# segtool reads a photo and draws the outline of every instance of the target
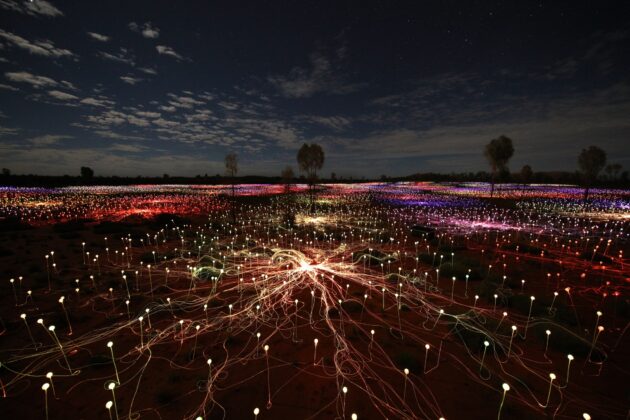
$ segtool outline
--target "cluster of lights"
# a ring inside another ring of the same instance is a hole
[[[256,383],[267,395],[246,395],[240,402],[254,418],[276,415],[295,379],[304,376],[337,385],[328,405],[337,417],[357,419],[370,406],[384,417],[440,418],[450,410],[449,396],[431,379],[458,365],[457,383],[470,380],[497,397],[497,404],[488,410],[500,417],[505,404],[515,404],[541,416],[563,407],[565,392],[581,392],[569,383],[571,364],[582,363],[580,375],[573,374],[572,382],[600,377],[611,344],[622,338],[613,305],[627,293],[628,264],[623,252],[628,240],[626,224],[616,217],[604,220],[562,211],[545,211],[565,199],[541,194],[510,209],[496,207],[459,190],[477,185],[391,184],[331,185],[323,194],[316,213],[309,213],[307,201],[294,201],[295,224],[283,223],[287,206],[282,197],[266,197],[262,204],[242,204],[235,222],[225,210],[229,204],[212,188],[171,186],[98,189],[89,193],[101,197],[102,220],[108,220],[113,210],[132,211],[152,203],[182,215],[207,213],[208,223],[178,225],[171,221],[153,233],[110,236],[97,243],[81,241],[75,261],[64,250],[50,251],[41,260],[47,275],[45,287],[38,287],[25,271],[7,281],[6,305],[23,328],[6,333],[7,339],[22,340],[22,348],[3,360],[2,392],[9,398],[30,385],[30,378],[44,378],[45,416],[49,415],[48,389],[58,398],[68,398],[66,390],[88,386],[103,375],[85,356],[106,349],[111,365],[101,397],[111,418],[139,416],[145,409],[159,411],[161,407],[141,406],[135,396],[144,390],[140,385],[155,364],[168,360],[168,375],[204,372],[195,389],[182,391],[189,403],[185,418],[209,418],[224,410],[222,401],[244,383]],[[37,202],[64,202],[67,220],[96,214],[70,202],[83,203],[86,192],[78,188],[63,192],[32,191]],[[47,206],[25,206],[14,195],[4,212],[26,213],[33,222]],[[578,343],[577,352],[560,352],[555,335]],[[76,315],[107,322],[103,328],[94,329],[74,321]],[[558,315],[560,309],[575,324],[592,328],[571,328]],[[610,412],[624,412],[613,400],[607,403]],[[526,303],[519,308],[507,306],[517,298]],[[401,355],[397,348],[410,348],[411,356]],[[413,228],[421,224],[432,237]],[[44,328],[31,328],[33,318]],[[249,186],[238,186],[244,196]]]

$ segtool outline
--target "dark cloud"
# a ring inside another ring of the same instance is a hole
[[[488,141],[504,133],[513,139],[516,152],[509,165],[514,169],[527,162],[536,170],[576,170],[576,153],[594,143],[606,149],[610,160],[630,167],[628,148],[630,103],[630,32],[625,19],[629,6],[620,3],[607,8],[596,3],[566,6],[560,3],[484,3],[370,2],[355,8],[301,2],[274,9],[256,3],[249,8],[225,8],[208,1],[191,8],[178,2],[163,4],[146,1],[118,6],[105,2],[75,2],[60,9],[50,1],[0,1],[3,12],[0,39],[1,84],[0,165],[18,172],[65,173],[68,167],[94,166],[98,173],[192,175],[222,171],[222,158],[229,150],[238,153],[243,173],[277,174],[286,164],[295,164],[295,151],[305,142],[320,142],[326,153],[326,170],[346,176],[404,175],[421,171],[477,171],[487,169],[481,150]]]
[[[0,7],[4,9],[28,15],[50,17],[63,16],[62,12],[49,2],[44,0],[30,1],[8,0],[0,0]]]
[[[0,38],[2,38],[10,44],[23,50],[27,51],[31,54],[55,58],[60,57],[75,57],[75,54],[70,51],[71,50],[56,47],[52,41],[44,39],[42,40],[30,41],[18,35],[0,29]]]

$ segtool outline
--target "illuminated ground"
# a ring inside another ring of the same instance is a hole
[[[46,402],[49,418],[253,418],[258,407],[258,418],[350,418],[353,413],[360,419],[405,418],[438,419],[496,418],[515,419],[544,418],[624,418],[628,412],[628,312],[630,195],[627,191],[595,190],[591,203],[583,204],[580,189],[562,186],[504,186],[491,201],[486,184],[395,184],[331,185],[318,191],[315,212],[310,212],[303,185],[286,195],[282,186],[240,186],[234,199],[224,187],[150,186],[47,190],[2,189],[3,242],[0,246],[3,274],[0,313],[2,322],[0,411],[9,417],[44,418]]]

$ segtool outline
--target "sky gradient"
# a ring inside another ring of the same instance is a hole
[[[80,166],[91,166],[97,175],[191,175],[224,173],[224,156],[231,151],[239,155],[239,175],[277,175],[289,163],[297,173],[296,150],[305,142],[321,144],[327,156],[322,173],[348,177],[402,176],[418,172],[461,172],[489,170],[481,150],[488,141],[503,134],[512,138],[516,150],[509,169],[516,172],[527,162],[535,171],[576,170],[579,150],[595,143],[608,153],[608,161],[630,168],[630,1],[569,2],[389,1],[376,2],[268,1],[245,2],[167,1],[26,1],[0,0],[0,165],[18,174],[78,175]]]

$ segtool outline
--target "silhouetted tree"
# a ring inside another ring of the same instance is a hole
[[[533,172],[531,166],[526,164],[522,167],[520,175],[521,175],[521,179],[524,184],[529,184],[532,178],[533,174]]]
[[[521,182],[523,185],[523,191],[525,186],[526,185],[530,183],[533,176],[533,172],[531,166],[526,164],[522,168],[520,174]]]
[[[622,172],[621,171],[623,168],[621,164],[620,164],[617,163],[612,165],[613,169],[613,176],[615,180],[617,180],[618,174]]]
[[[10,169],[6,168],[2,168],[2,175],[6,177],[10,176],[11,174],[11,173]]]
[[[225,156],[226,175],[230,177],[231,186],[232,192],[232,203],[231,207],[232,219],[234,223],[236,222],[235,201],[235,177],[238,171],[238,161],[236,153],[230,153]]]
[[[92,179],[94,175],[94,171],[89,167],[86,167],[84,166],[80,168],[81,177],[85,179]]]
[[[233,199],[235,195],[235,177],[238,171],[238,159],[236,153],[230,153],[225,156],[226,175],[231,178],[232,192]]]
[[[604,167],[606,164],[606,152],[596,146],[591,146],[587,149],[583,149],[578,158],[578,166],[583,176],[585,185],[584,200],[588,200],[588,195],[591,184],[595,181],[599,173]]]
[[[313,211],[314,205],[314,183],[317,178],[317,171],[322,168],[324,161],[324,153],[322,147],[316,144],[306,145],[308,144],[304,144],[298,151],[297,158],[300,170],[306,173],[309,182],[309,186],[311,203],[311,212]]]
[[[507,170],[507,164],[514,152],[514,150],[511,139],[503,135],[499,136],[501,137],[491,140],[485,147],[484,154],[488,161],[492,169],[491,188],[491,197],[493,196],[494,188],[497,172]]]
[[[607,165],[604,169],[607,175],[608,179],[608,180],[612,181],[616,180],[618,175],[623,167],[619,164],[617,163],[615,164],[611,164]]]
[[[331,172],[331,180],[334,181],[337,179],[336,174],[335,172]]]
[[[285,185],[285,191],[287,194],[290,190],[291,184],[294,178],[294,173],[291,167],[292,166],[287,166],[282,170],[281,175],[281,177]]]
[[[285,185],[285,194],[288,194],[285,198],[285,209],[284,220],[288,226],[294,226],[294,215],[292,211],[293,205],[293,196],[289,194],[291,189],[291,185],[293,181],[294,177],[294,173],[292,167],[287,165],[281,172],[281,178]]]

